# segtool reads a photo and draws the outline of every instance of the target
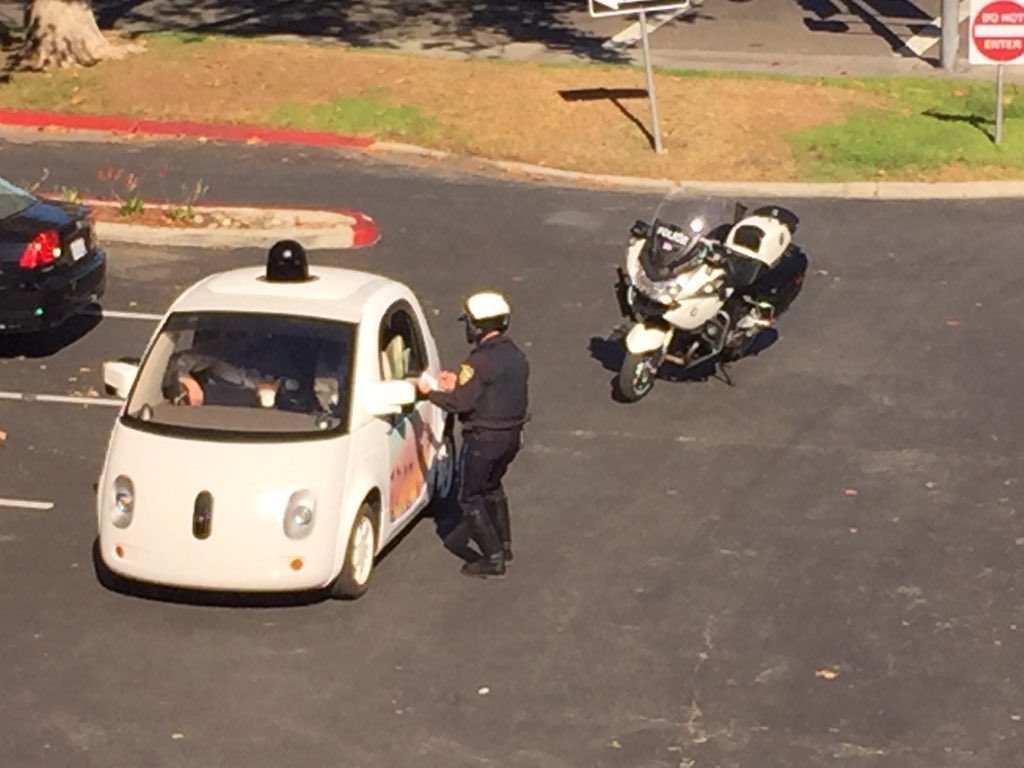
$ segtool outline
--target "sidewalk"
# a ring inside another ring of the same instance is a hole
[[[101,4],[95,10],[102,26],[130,34],[172,31],[372,47],[413,55],[460,59],[464,58],[548,62],[617,60],[643,64],[639,41],[628,47],[609,49],[602,27],[589,18],[584,0],[575,12],[561,7],[526,15],[518,3],[495,0],[488,7],[488,16],[468,28],[463,22],[475,12],[457,0],[421,19],[422,11],[413,0],[366,0],[365,13],[359,9],[292,9],[288,0],[273,4],[254,0],[250,13],[238,14],[229,7],[201,6],[184,10],[172,0],[143,0],[135,3]],[[753,28],[768,36],[758,53],[745,50],[750,40],[733,40],[718,22],[720,16],[734,16],[743,12],[726,0],[705,0],[694,23],[703,43],[696,45],[673,44],[669,27],[658,28],[650,37],[652,64],[664,68],[725,70],[812,76],[894,76],[995,78],[992,67],[972,67],[966,63],[965,24],[961,24],[960,57],[955,72],[948,73],[930,62],[940,56],[938,43],[926,50],[926,59],[896,54],[879,38],[876,55],[867,55],[867,46],[853,43],[854,36],[821,34],[812,44],[815,53],[793,53],[789,35],[793,25],[823,13],[832,19],[835,10],[810,9],[796,3],[778,12],[778,23],[765,21],[764,12],[751,20]],[[0,27],[21,25],[23,2],[0,0]],[[1006,81],[1024,83],[1024,67],[1007,67]],[[895,23],[906,13],[877,11],[880,19]],[[615,22],[622,27],[635,21],[636,16],[624,16]]]

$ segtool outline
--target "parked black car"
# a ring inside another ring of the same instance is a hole
[[[59,326],[71,316],[98,301],[104,292],[106,279],[106,255],[97,242],[89,207],[78,204],[42,199],[0,178],[0,334],[27,333]]]

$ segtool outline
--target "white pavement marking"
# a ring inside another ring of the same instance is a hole
[[[608,49],[627,47],[636,43],[641,40],[641,28],[638,20],[605,42],[601,47]],[[688,5],[679,9],[651,16],[648,21],[648,34],[652,33],[661,26],[678,17],[693,10],[692,6]]]
[[[101,309],[95,310],[89,310],[86,314],[98,315],[102,317],[106,317],[118,319],[131,319],[155,321],[162,318],[162,314],[144,313],[140,312],[124,311]]]
[[[119,399],[95,397],[40,394],[23,393],[19,392],[0,391],[0,400],[31,402],[39,402],[84,405],[97,405],[113,407],[121,407],[125,402]]]
[[[917,57],[921,57],[928,50],[941,41],[941,32],[942,18],[940,14],[915,36],[908,40],[899,53],[905,55],[909,53]],[[970,0],[961,0],[958,11],[958,20],[961,24],[970,16]]]
[[[0,508],[28,509],[31,510],[48,510],[54,508],[54,503],[50,502],[45,502],[25,500],[0,498]]]

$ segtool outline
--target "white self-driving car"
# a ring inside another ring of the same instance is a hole
[[[453,443],[445,412],[425,400],[416,401],[414,379],[441,371],[437,349],[421,306],[409,288],[386,277],[342,268],[309,267],[299,244],[285,243],[272,248],[266,268],[245,268],[213,275],[186,290],[167,311],[139,362],[106,362],[103,369],[107,390],[126,399],[112,431],[98,490],[98,548],[104,565],[120,577],[189,589],[235,591],[290,591],[329,587],[335,597],[355,598],[366,592],[378,553],[434,498],[449,495],[454,473]]]

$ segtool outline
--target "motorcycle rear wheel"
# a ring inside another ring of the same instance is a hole
[[[654,386],[662,354],[658,351],[648,353],[636,354],[627,352],[624,359],[617,378],[617,388],[619,396],[626,402],[634,402],[638,401],[648,394]]]

